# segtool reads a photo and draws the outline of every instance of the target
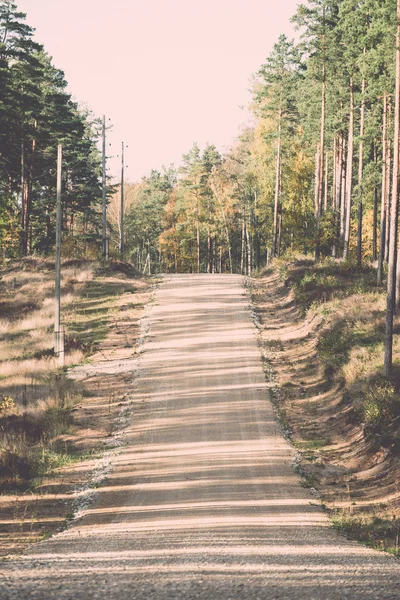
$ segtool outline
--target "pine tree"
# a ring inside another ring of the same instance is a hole
[[[272,245],[272,257],[278,256],[278,216],[281,211],[282,175],[282,164],[287,139],[293,136],[297,116],[296,103],[296,97],[297,87],[300,75],[300,55],[293,41],[289,41],[286,36],[282,35],[274,46],[273,50],[265,63],[260,69],[259,74],[261,82],[256,92],[256,101],[259,105],[261,113],[274,125],[270,137],[275,140],[275,178]]]

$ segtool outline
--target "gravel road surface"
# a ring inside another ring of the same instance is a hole
[[[292,467],[293,451],[282,435],[269,399],[247,296],[240,275],[168,275],[159,288],[152,311],[150,330],[140,362],[136,396],[121,450],[115,455],[113,469],[84,515],[67,530],[45,542],[32,546],[23,556],[0,563],[0,599],[30,599],[205,600],[267,600],[400,599],[400,563],[393,558],[347,541],[334,532],[312,493],[303,488]]]

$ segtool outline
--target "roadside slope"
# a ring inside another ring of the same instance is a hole
[[[278,261],[274,267],[250,282],[253,299],[260,322],[259,326],[266,373],[272,385],[277,408],[295,446],[302,456],[300,469],[308,484],[318,489],[323,503],[331,510],[336,524],[352,537],[399,555],[400,508],[400,428],[400,381],[397,361],[393,379],[389,382],[383,377],[383,346],[385,327],[385,295],[376,285],[376,273],[371,269],[356,271],[351,265],[330,260],[315,265],[311,261],[299,260],[290,262]],[[394,348],[396,362],[400,354],[399,337],[396,332]]]

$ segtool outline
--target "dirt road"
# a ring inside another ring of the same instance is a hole
[[[0,564],[0,595],[1,599],[118,599],[169,600],[341,599],[400,599],[400,563],[391,557],[344,540],[335,533],[310,492],[302,487],[292,468],[293,452],[282,436],[269,400],[247,296],[240,276],[184,275],[166,277],[160,288],[152,312],[149,336],[141,359],[136,394],[123,448],[115,457],[113,470],[104,485],[97,490],[94,503],[70,529],[46,542],[34,546],[22,557]]]

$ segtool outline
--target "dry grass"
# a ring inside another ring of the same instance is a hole
[[[10,396],[0,407],[0,430],[2,434],[0,440],[0,474],[1,486],[3,490],[11,489],[15,490],[22,486],[26,486],[26,482],[38,476],[45,474],[47,470],[59,466],[65,461],[65,457],[68,453],[67,448],[62,448],[60,436],[68,432],[73,425],[72,409],[80,396],[78,387],[61,374],[48,372],[47,377],[47,391],[48,399],[43,400],[44,393],[34,403],[31,396],[29,405],[25,406],[18,405]]]
[[[358,272],[351,264],[330,260],[322,261],[317,265],[305,257],[290,262],[281,260],[254,282],[253,298],[262,322],[262,335],[267,376],[275,383],[272,389],[284,425],[303,458],[300,471],[308,483],[320,490],[325,504],[336,512],[351,530],[351,520],[363,514],[367,530],[382,521],[386,528],[387,514],[400,516],[400,339],[399,319],[395,324],[394,347],[394,374],[389,382],[383,377],[383,353],[385,330],[385,290],[376,286],[376,271],[370,267]],[[382,543],[386,549],[394,542],[389,536]],[[361,529],[357,520],[354,530]],[[371,531],[371,540],[376,534]]]
[[[30,478],[34,471],[40,472],[45,468],[37,456],[43,455],[43,444],[51,450],[65,420],[65,412],[70,413],[72,406],[81,393],[80,385],[67,379],[54,356],[54,264],[45,261],[27,260],[12,264],[0,271],[0,308],[2,316],[0,323],[0,398],[12,399],[12,408],[0,413],[0,428],[3,432],[0,450],[0,479],[7,476],[13,480],[20,478]],[[63,264],[61,285],[62,295],[62,319],[66,328],[65,367],[77,365],[94,352],[108,331],[108,324],[115,309],[117,299],[121,291],[132,290],[132,284],[128,277],[114,266],[109,268],[109,274],[97,264],[84,261]],[[18,471],[18,455],[25,466]]]
[[[54,268],[52,264],[41,261],[22,261],[4,268],[0,273],[0,306],[3,318],[0,323],[0,397],[12,400],[12,406],[0,412],[0,477],[3,488],[18,486],[22,482],[42,473],[49,467],[57,463],[57,438],[71,423],[71,409],[76,399],[80,397],[80,390],[77,384],[71,384],[60,371],[58,362],[53,353],[54,339],[53,331],[55,302],[54,297]],[[63,270],[62,281],[62,308],[65,315],[71,314],[70,308],[79,298],[86,284],[93,279],[94,264],[83,269],[69,267]],[[81,363],[85,355],[82,349],[75,347],[66,350],[65,366]]]
[[[37,399],[36,387],[44,388],[40,383],[41,378],[49,372],[57,370],[58,364],[53,355],[54,340],[53,335],[54,311],[55,306],[54,295],[54,271],[51,264],[43,262],[39,264],[28,262],[6,268],[1,272],[0,287],[6,317],[0,321],[0,360],[2,364],[0,375],[0,395],[8,395],[14,398],[17,404],[23,402],[29,404],[29,397],[36,403]],[[93,279],[94,265],[82,268],[68,267],[62,271],[62,308],[64,314],[71,315],[71,308],[78,300],[85,285]],[[79,363],[84,359],[84,352],[76,347],[66,351],[66,366]],[[44,400],[49,399],[45,395]]]

